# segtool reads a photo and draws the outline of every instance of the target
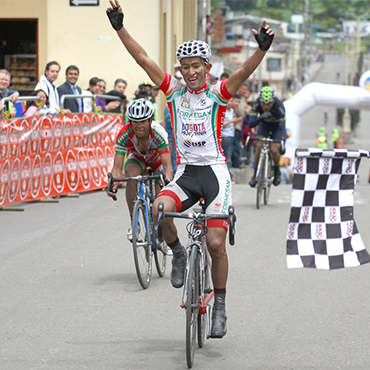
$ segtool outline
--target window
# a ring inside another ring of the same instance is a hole
[[[281,59],[279,58],[268,58],[267,61],[267,70],[270,71],[281,71]]]

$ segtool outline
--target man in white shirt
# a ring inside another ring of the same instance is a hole
[[[52,61],[46,64],[44,75],[41,76],[38,84],[36,85],[35,90],[42,89],[47,95],[49,99],[50,107],[50,112],[54,115],[58,114],[60,109],[59,95],[56,86],[52,83],[57,80],[59,73],[60,69],[60,65],[56,61]],[[68,109],[64,110],[64,114],[69,114],[72,112]]]

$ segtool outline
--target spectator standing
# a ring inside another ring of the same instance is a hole
[[[4,104],[2,101],[3,98],[7,98],[7,97],[11,98],[12,103],[16,102],[19,96],[19,92],[15,90],[12,90],[8,89],[11,80],[11,76],[10,72],[4,69],[0,69],[0,104],[3,108],[0,111],[5,108],[5,109],[9,111],[9,103]],[[16,114],[16,110],[14,109],[10,111],[11,117],[14,118]]]
[[[59,100],[64,95],[82,95],[82,90],[77,84],[78,79],[79,75],[79,71],[78,67],[74,65],[69,65],[66,70],[66,81],[60,86],[57,89],[59,96]],[[83,113],[83,103],[81,98],[74,99],[70,98],[69,99],[65,99],[64,104],[64,108],[69,110],[73,113]]]
[[[40,80],[36,86],[35,90],[43,89],[49,98],[51,112],[56,115],[60,110],[60,106],[59,95],[56,87],[54,84],[58,77],[60,69],[59,63],[55,61],[51,61],[46,65],[44,73],[40,78]],[[68,114],[72,113],[67,110],[63,113]]]

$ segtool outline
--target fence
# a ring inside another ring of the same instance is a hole
[[[102,188],[106,183],[107,172],[111,169],[114,156],[114,144],[116,136],[123,125],[123,115],[96,114],[90,113],[77,113],[79,114],[63,115],[51,119],[46,116],[20,119],[9,121],[0,121],[0,208],[9,205],[73,193],[87,191]]]

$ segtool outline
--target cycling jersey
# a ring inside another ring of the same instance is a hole
[[[222,81],[215,85],[207,85],[207,82],[201,89],[194,91],[189,89],[186,84],[181,83],[176,78],[165,72],[165,79],[159,88],[164,92],[170,112],[172,124],[172,128],[175,134],[175,144],[177,151],[177,163],[191,164],[199,166],[226,163],[226,159],[221,148],[221,134],[227,102],[233,96],[227,91],[226,84],[226,80]]]
[[[139,149],[139,142],[134,132],[130,123],[123,126],[117,137],[115,148],[116,154],[123,155],[129,150],[129,155],[134,157],[148,165],[160,163],[160,155],[162,154],[169,153],[169,148],[167,134],[164,128],[158,123],[153,120],[149,129],[149,141],[147,151],[145,154],[141,153]]]

